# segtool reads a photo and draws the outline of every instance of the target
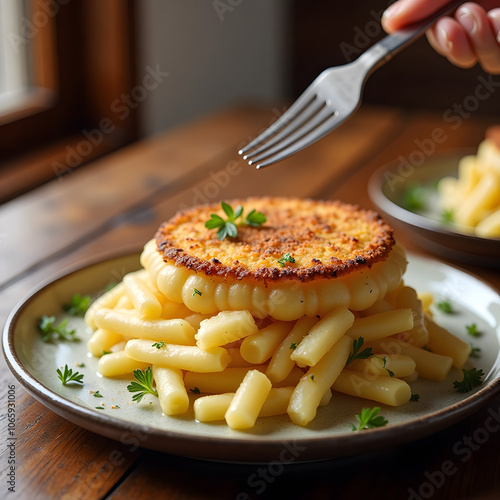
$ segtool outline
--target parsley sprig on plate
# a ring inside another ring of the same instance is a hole
[[[67,329],[68,319],[64,319],[56,326],[56,318],[53,316],[49,316],[43,315],[40,320],[38,327],[42,335],[43,342],[50,342],[58,340],[63,340],[76,341],[80,340],[76,333],[76,329]]]
[[[73,370],[69,368],[66,363],[62,372],[58,367],[56,370],[57,374],[63,385],[67,385],[68,383],[73,382],[83,384],[83,379],[84,375],[77,372],[73,372]]]
[[[81,295],[77,293],[72,296],[70,303],[64,305],[63,308],[69,315],[76,316],[84,316],[88,309],[90,305],[91,301],[91,297],[88,295]]]
[[[158,393],[153,387],[153,377],[151,367],[148,367],[144,372],[140,369],[136,369],[133,373],[134,377],[137,381],[133,381],[127,386],[127,390],[132,393],[135,393],[132,398],[133,401],[140,402],[146,394],[151,394],[158,397]]]
[[[472,369],[462,369],[463,375],[462,381],[454,381],[454,387],[457,391],[462,393],[469,392],[474,388],[481,385],[483,381],[482,380],[484,373],[482,369],[470,368]]]
[[[351,424],[353,431],[361,430],[371,428],[382,427],[388,424],[388,420],[380,414],[380,407],[375,407],[373,408],[363,408],[360,415],[356,414],[355,416],[359,424],[358,428],[353,424]]]
[[[243,206],[239,205],[235,209],[230,205],[221,200],[222,208],[227,217],[226,221],[223,217],[216,214],[211,214],[210,219],[204,224],[207,229],[217,229],[217,236],[220,241],[227,237],[235,238],[238,233],[238,227],[244,225],[258,227],[265,223],[267,219],[263,213],[258,212],[254,209],[249,212],[244,219],[240,220],[240,222],[235,222],[243,216]]]

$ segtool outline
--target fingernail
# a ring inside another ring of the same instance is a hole
[[[439,40],[443,46],[444,45],[447,49],[451,50],[453,48],[453,44],[451,40],[448,37],[446,30],[443,28],[439,28],[438,30],[438,34]]]
[[[490,19],[492,23],[494,30],[496,34],[496,40],[499,44],[500,42],[500,9],[495,9],[488,12],[488,16]]]
[[[460,24],[472,35],[477,31],[478,27],[478,21],[470,9],[466,7],[462,7],[458,10],[457,14]]]
[[[383,13],[382,18],[383,20],[388,19],[394,16],[401,8],[400,2],[395,2],[395,3],[389,6]]]

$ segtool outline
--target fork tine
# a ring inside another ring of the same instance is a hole
[[[338,126],[347,119],[347,116],[341,119],[340,119],[335,115],[328,119],[318,127],[285,149],[282,149],[279,153],[256,165],[257,170],[258,169],[262,168],[288,157],[320,139],[329,133],[330,131]]]
[[[270,148],[284,139],[297,129],[308,122],[313,117],[325,106],[325,102],[320,100],[316,96],[314,100],[299,114],[285,126],[275,135],[259,147],[247,154],[243,156],[243,160],[247,160]]]
[[[311,132],[314,132],[317,127],[322,125],[325,120],[329,120],[336,117],[336,112],[327,106],[321,109],[314,117],[293,133],[288,136],[278,144],[271,148],[266,150],[263,154],[249,161],[250,166],[251,165],[271,156],[286,148]]]
[[[285,126],[305,109],[314,99],[316,97],[312,90],[314,83],[313,83],[304,91],[288,110],[263,132],[244,147],[237,152],[241,155],[245,153],[259,145],[278,132],[281,128]]]

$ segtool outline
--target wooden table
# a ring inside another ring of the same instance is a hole
[[[88,258],[126,250],[137,250],[153,235],[158,225],[183,205],[250,195],[289,195],[318,198],[336,198],[370,207],[366,186],[369,176],[378,166],[426,146],[437,150],[477,146],[491,120],[475,116],[452,123],[441,113],[410,112],[405,110],[363,107],[354,118],[320,142],[285,161],[258,172],[237,158],[236,150],[275,118],[282,108],[260,108],[248,106],[231,109],[173,131],[140,142],[74,172],[0,207],[0,312],[2,319],[31,288],[66,267]],[[386,451],[348,459],[287,466],[276,475],[265,465],[218,464],[171,456],[110,440],[71,424],[44,407],[23,390],[2,361],[0,366],[2,411],[1,492],[7,492],[6,416],[8,385],[16,387],[16,492],[7,494],[4,498],[35,499],[150,499],[155,497],[172,499],[229,498],[399,498],[497,498],[500,487],[500,432],[490,432],[487,441],[477,445],[473,434],[488,418],[487,408],[436,435]],[[463,265],[495,286],[500,287],[500,272]],[[410,250],[424,254],[408,234],[398,231],[395,236]],[[427,141],[436,129],[442,129],[447,139],[439,143]],[[491,402],[490,409],[500,413],[500,395]],[[470,453],[458,455],[454,446],[467,447]],[[452,460],[453,474],[442,473]],[[257,486],[254,475],[263,475]]]

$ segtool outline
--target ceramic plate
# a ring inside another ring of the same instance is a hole
[[[456,226],[442,222],[442,211],[439,205],[436,183],[445,176],[458,176],[458,161],[467,154],[474,154],[476,151],[464,150],[434,156],[424,161],[420,166],[413,168],[399,161],[391,163],[377,170],[370,180],[368,187],[370,197],[387,219],[396,226],[408,231],[415,237],[417,243],[438,254],[466,262],[492,267],[500,268],[500,239],[487,239],[468,234]],[[426,188],[427,196],[426,207],[417,213],[406,209],[403,202],[405,190],[412,184],[417,183]]]
[[[76,424],[95,432],[123,442],[189,457],[224,461],[257,462],[273,460],[309,461],[342,457],[380,449],[410,441],[437,431],[475,411],[497,392],[500,386],[500,298],[498,293],[477,278],[442,263],[411,255],[405,280],[418,290],[432,292],[437,301],[446,298],[452,302],[456,312],[450,315],[435,312],[436,322],[468,341],[465,325],[475,322],[482,334],[473,344],[481,349],[481,357],[469,361],[467,365],[482,368],[486,375],[482,386],[465,395],[454,391],[452,382],[462,375],[454,368],[443,383],[421,380],[412,384],[412,392],[420,394],[420,400],[395,408],[382,405],[382,413],[390,422],[386,427],[352,433],[351,423],[356,423],[355,416],[364,407],[378,404],[336,393],[328,406],[319,409],[316,418],[306,429],[293,425],[286,416],[262,418],[251,431],[233,431],[221,423],[209,424],[196,422],[191,414],[175,417],[164,416],[154,396],[146,396],[141,403],[134,403],[125,387],[133,378],[104,379],[96,371],[97,359],[87,356],[86,341],[91,333],[81,318],[69,318],[69,326],[76,328],[82,340],[78,342],[43,343],[36,325],[43,314],[63,318],[62,305],[68,302],[74,293],[97,295],[110,283],[118,281],[127,272],[139,268],[138,255],[126,255],[98,262],[68,273],[51,281],[32,293],[11,313],[4,330],[3,346],[8,365],[19,382],[38,400],[53,411]],[[63,386],[57,377],[56,368],[66,365],[84,374],[84,386]],[[99,391],[103,398],[95,398],[90,391]],[[103,404],[105,409],[94,409]]]

